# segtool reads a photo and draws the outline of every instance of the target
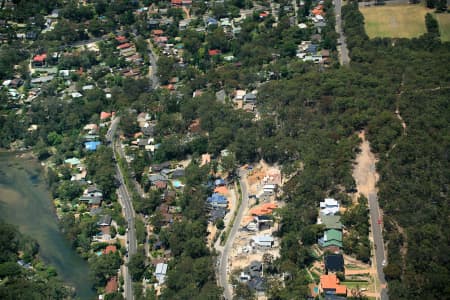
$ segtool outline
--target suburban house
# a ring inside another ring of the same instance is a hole
[[[277,204],[273,203],[265,203],[257,207],[252,208],[249,212],[250,215],[256,216],[269,215],[273,213],[273,210],[277,208],[278,206]]]
[[[334,229],[341,230],[343,227],[343,225],[340,220],[341,217],[336,215],[327,215],[320,213],[317,222],[317,224],[322,224],[324,225],[326,229]]]
[[[101,143],[100,141],[87,141],[89,142],[85,142],[85,149],[88,151],[96,151],[99,145],[100,147]]]
[[[263,192],[267,194],[272,195],[276,192],[277,188],[277,185],[275,184],[265,184],[263,187]]]
[[[164,169],[169,168],[170,168],[170,162],[166,161],[168,162],[164,162],[159,164],[154,164],[150,166],[151,172],[159,172]]]
[[[105,294],[109,294],[118,291],[118,284],[117,277],[115,276],[113,277],[111,277],[108,281],[105,288]]]
[[[227,208],[228,206],[228,202],[225,196],[222,195],[217,193],[214,193],[212,196],[207,198],[207,202],[210,206],[215,207],[220,207]]]
[[[81,203],[85,203],[89,205],[90,208],[96,207],[100,206],[101,202],[103,199],[103,195],[102,191],[98,189],[95,185],[92,185],[87,188],[82,195],[79,200]]]
[[[338,201],[332,198],[325,198],[323,202],[320,202],[320,212],[325,215],[334,215],[339,212],[339,208],[340,208]]]
[[[172,173],[171,177],[175,179],[178,178],[184,177],[185,175],[185,170],[181,168],[177,168],[179,169],[175,169]]]
[[[97,225],[101,227],[105,227],[108,226],[108,228],[111,224],[112,220],[111,216],[107,215],[103,215],[97,223]]]
[[[163,182],[167,183],[168,180],[167,177],[161,174],[153,174],[149,175],[149,180],[151,184],[151,185],[155,186],[157,182]]]
[[[102,251],[103,252],[101,253],[106,255],[110,253],[114,253],[118,250],[117,249],[116,245],[109,245]]]
[[[39,54],[34,56],[32,62],[33,66],[36,67],[42,67],[46,65],[47,54],[45,53],[41,54]]]
[[[160,285],[164,284],[167,271],[168,265],[164,263],[159,263],[156,265],[156,269],[154,273],[154,274],[157,280],[159,285]]]
[[[337,295],[346,296],[347,294],[347,290],[346,286],[340,285],[340,281],[339,280],[335,274],[331,274],[327,275],[321,275],[320,280],[320,291],[326,295]]]
[[[339,247],[337,248],[342,248],[342,232],[338,230],[334,229],[328,229],[330,230],[326,230],[323,237],[319,239],[318,243],[321,247],[326,248],[332,246]]]
[[[74,157],[70,158],[69,158],[65,160],[64,159],[64,163],[68,165],[71,168],[77,167],[81,163],[79,159]]]
[[[261,235],[263,236],[255,236],[252,238],[252,242],[253,246],[263,248],[272,248],[274,245],[274,238],[271,236]]]
[[[341,272],[343,273],[345,271],[344,266],[344,262],[343,255],[341,254],[329,254],[324,257],[325,270],[325,274],[327,274]]]

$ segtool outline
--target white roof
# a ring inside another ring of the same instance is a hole
[[[324,200],[324,204],[327,206],[339,206],[339,205],[338,201],[332,198],[325,198]]]
[[[167,272],[168,265],[164,263],[158,263],[156,266],[155,275],[165,275]]]
[[[257,243],[270,243],[274,242],[274,238],[272,236],[268,236],[262,235],[264,236],[256,236],[252,239]]]
[[[274,184],[267,184],[263,186],[263,189],[266,190],[272,190],[276,189],[276,185]]]

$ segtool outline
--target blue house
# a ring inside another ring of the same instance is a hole
[[[86,150],[91,151],[96,151],[98,146],[102,143],[99,141],[88,141],[90,142],[85,142],[85,146]]]
[[[211,195],[213,196],[207,198],[207,203],[213,207],[226,207],[228,206],[228,202],[226,198],[222,195],[217,193],[215,193]]]
[[[225,185],[225,180],[220,178],[218,179],[216,179],[215,182],[215,186],[221,186]]]

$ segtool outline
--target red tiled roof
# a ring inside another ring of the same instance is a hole
[[[213,49],[208,51],[209,56],[213,56],[221,54],[221,50],[217,49]]]
[[[174,5],[181,5],[182,4],[182,0],[171,0],[171,4]]]
[[[346,286],[340,285],[339,279],[337,278],[336,274],[331,274],[327,275],[321,275],[320,278],[320,283],[322,290],[327,289],[335,289],[337,295],[345,295],[347,294],[347,290]]]
[[[111,113],[107,112],[103,112],[103,110],[100,114],[100,120],[103,120],[111,117]]]
[[[153,184],[159,189],[165,189],[167,187],[167,183],[163,181],[157,181]]]
[[[115,277],[110,278],[105,288],[105,293],[107,294],[115,292],[118,290],[118,286],[117,277],[113,276]]]
[[[33,61],[36,62],[41,62],[45,61],[46,57],[47,59],[47,55],[46,53],[42,53],[44,54],[34,56]]]
[[[118,49],[124,49],[128,48],[132,46],[130,43],[126,43],[122,44],[116,47]]]
[[[115,253],[117,250],[116,246],[114,245],[109,245],[103,250],[103,254]]]
[[[124,36],[118,36],[115,38],[118,42],[123,43],[127,41],[127,38]]]
[[[153,31],[152,29],[152,34],[155,35],[161,35],[165,32],[163,30],[159,29],[154,29]]]

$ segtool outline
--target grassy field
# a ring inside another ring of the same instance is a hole
[[[442,41],[450,41],[450,14],[448,13],[444,14],[435,14],[436,17],[438,21],[439,25],[440,32]]]
[[[417,5],[389,5],[381,6],[361,7],[360,10],[363,14],[365,18],[365,28],[367,33],[370,38],[379,37],[401,37],[408,38],[417,37],[426,32],[425,21],[425,13],[434,11],[423,7],[425,6],[419,4]],[[444,41],[450,41],[450,14],[435,14],[438,20],[441,33],[441,39]]]

